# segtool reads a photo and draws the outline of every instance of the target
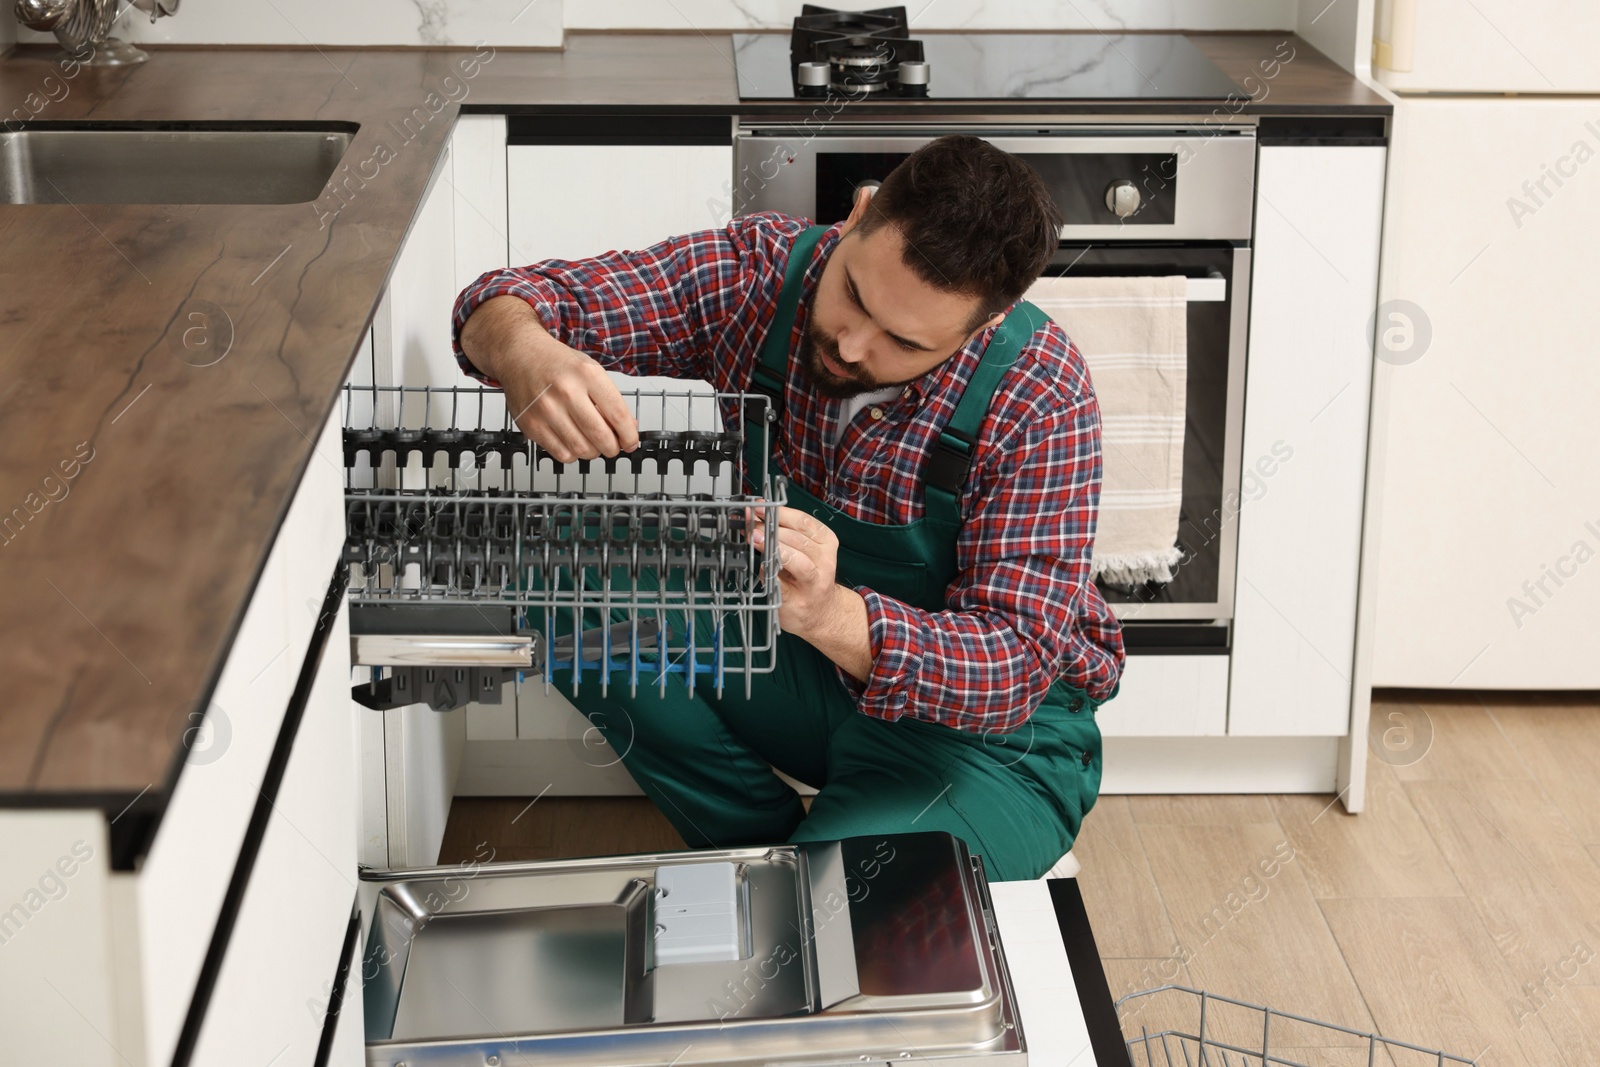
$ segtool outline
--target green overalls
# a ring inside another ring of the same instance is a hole
[[[641,685],[636,696],[615,684],[604,697],[592,683],[572,700],[614,748],[633,777],[692,847],[724,847],[923,830],[947,830],[983,856],[991,881],[1037,878],[1068,850],[1099,791],[1102,746],[1094,715],[1098,702],[1063,680],[1056,681],[1027,722],[1010,734],[967,732],[906,716],[891,722],[860,713],[828,658],[802,639],[779,634],[775,671],[756,675],[750,698],[734,683],[719,698],[708,680],[695,689]],[[837,578],[930,611],[945,610],[944,591],[957,576],[956,543],[961,521],[956,498],[984,415],[998,381],[1046,316],[1022,301],[995,332],[944,433],[929,474],[923,518],[907,525],[880,525],[854,519],[789,482],[788,506],[806,510],[827,523],[840,540]],[[755,375],[757,387],[781,397],[802,279],[824,227],[812,227],[795,239],[776,311]],[[807,815],[798,795],[770,767],[819,789]]]

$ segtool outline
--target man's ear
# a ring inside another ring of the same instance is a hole
[[[871,199],[877,188],[877,183],[868,183],[858,187],[855,192],[851,211],[841,230],[841,238],[849,234],[863,218],[868,208]]]

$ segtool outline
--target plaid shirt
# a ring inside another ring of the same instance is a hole
[[[1060,327],[1052,322],[1030,341],[999,384],[981,427],[969,476],[958,499],[964,519],[957,545],[959,576],[947,591],[948,611],[927,612],[858,585],[867,605],[873,666],[866,684],[837,671],[862,713],[890,720],[906,715],[973,732],[1010,732],[1023,724],[1058,676],[1103,701],[1118,681],[1124,656],[1119,624],[1088,577],[1101,477],[1099,411],[1084,360]],[[493,386],[459,349],[459,329],[480,302],[507,293],[526,299],[549,332],[615,371],[709,381],[718,391],[747,391],[775,306],[792,242],[809,220],[767,212],[736,218],[725,228],[674,237],[640,251],[614,252],[581,261],[552,260],[483,274],[458,296],[453,315],[454,352],[464,371]],[[842,404],[811,392],[795,359],[790,361],[783,415],[774,440],[775,468],[828,504],[870,524],[907,524],[920,518],[925,504],[921,471],[989,339],[986,330],[956,354],[905,388],[899,397],[858,413],[831,449],[827,444]],[[821,240],[806,273],[791,346],[801,337],[810,300],[840,231],[836,225]]]

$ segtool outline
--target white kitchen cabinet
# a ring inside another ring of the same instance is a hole
[[[65,1056],[81,1063],[171,1064],[176,1052],[193,1064],[234,1062],[245,1048],[282,1067],[315,1063],[325,1027],[322,1015],[340,960],[355,892],[363,816],[354,773],[367,725],[385,716],[352,705],[347,621],[341,600],[331,614],[325,599],[345,537],[341,402],[325,423],[239,626],[207,711],[192,724],[196,735],[149,849],[135,872],[112,871],[105,816],[92,812],[8,812],[0,821],[0,853],[26,863],[15,872],[33,878],[65,857],[73,868],[67,892],[15,937],[1,924],[0,989],[7,1002],[6,1053],[28,1063]],[[382,315],[356,359],[351,380],[367,383],[409,365],[421,373],[438,354],[398,309],[443,326],[448,359],[448,311],[454,292],[448,169],[435,176],[444,200],[430,194]],[[353,990],[326,1063],[361,1063],[360,990]],[[293,736],[284,727],[321,621],[321,660]],[[441,227],[447,236],[441,271],[432,277]],[[450,790],[446,785],[431,848],[436,849]],[[381,785],[387,753],[380,750],[377,766]],[[238,874],[248,851],[248,878]],[[385,360],[375,358],[380,336]]]
[[[127,911],[110,868],[105,815],[95,810],[44,811],[12,808],[0,812],[0,900],[6,902],[0,916],[0,1015],[4,1022],[4,1058],[8,1063],[29,1064],[63,1060],[92,1067],[111,1067],[119,1061],[107,1041],[133,1049],[142,1022],[136,997],[128,1007],[125,987],[138,984],[136,972],[130,980],[127,951],[119,952],[113,937]]]
[[[361,384],[420,386],[468,385],[452,353],[451,316],[458,292],[483,272],[508,266],[505,115],[462,115],[458,120],[394,264],[372,325],[372,370],[353,369],[351,381]]]
[[[450,140],[451,167],[448,175],[453,194],[453,249],[454,276],[452,297],[484,271],[511,265],[507,227],[507,165],[506,116],[500,115],[460,114]]]
[[[337,411],[325,426],[249,606],[183,774],[179,778],[148,856],[137,874],[114,876],[136,879],[138,943],[146,1061],[168,1063],[195,994],[196,984],[254,810],[262,798],[261,788],[300,669],[309,647],[344,538],[339,415]],[[354,839],[354,798],[326,809],[319,832]],[[335,914],[348,914],[348,900],[301,899],[300,914],[309,920],[327,907]],[[332,662],[348,661],[347,645],[328,650]],[[348,717],[339,716],[340,727],[348,731]]]
[[[672,143],[673,120],[655,122],[643,137],[635,127],[595,116],[580,131],[567,124],[539,124],[520,136],[514,131],[507,169],[510,253],[513,264],[522,264],[549,258],[583,258],[611,251],[643,248],[671,236],[726,225],[730,218],[733,163],[731,120],[720,143]],[[706,141],[704,121],[695,120],[687,140]],[[608,122],[618,130],[609,134]]]
[[[133,871],[112,870],[107,817],[99,812],[10,811],[0,818],[0,853],[7,857],[0,887],[11,901],[14,876],[38,884],[43,872],[54,871],[64,890],[16,930],[15,908],[0,919],[0,994],[5,995],[5,1060],[30,1063],[65,1057],[79,1063],[171,1064],[190,1018],[204,1026],[215,1006],[223,1023],[258,1011],[284,1021],[284,995],[332,977],[341,929],[351,908],[355,806],[349,769],[349,693],[339,684],[348,673],[348,643],[324,644],[323,683],[310,700],[292,751],[285,731],[298,677],[310,651],[344,537],[338,417],[326,423],[253,592],[204,716],[196,716],[187,755],[145,856]],[[330,868],[295,877],[289,866],[305,858],[308,841],[341,867],[343,891],[329,896],[317,882]],[[257,845],[250,828],[260,816],[269,820],[254,871],[267,889],[236,878],[241,855]],[[312,1063],[317,1039],[270,1030],[301,1050],[276,1061],[282,1065]],[[275,810],[264,806],[274,787],[277,753],[296,753]],[[217,958],[219,919],[239,916],[225,954]],[[188,1062],[209,1063],[236,1056],[240,1046],[231,1042],[226,1056],[197,1056]],[[264,894],[291,913],[272,917],[260,904]],[[306,951],[284,961],[279,950],[292,944]],[[218,973],[207,970],[208,957],[226,964]],[[272,986],[292,970],[297,983]],[[319,932],[332,928],[335,937],[323,943]]]
[[[1265,489],[1241,508],[1228,729],[1229,736],[1312,737],[1349,733],[1372,357],[1367,335],[1376,291],[1385,158],[1382,145],[1264,144],[1258,154],[1256,223],[1242,461],[1257,472]]]
[[[1453,92],[1600,93],[1600,66],[1594,59],[1600,48],[1600,7],[1586,0],[1377,0],[1374,15],[1372,61],[1373,74],[1381,83],[1398,92]]]
[[[1600,685],[1600,466],[1600,383],[1592,318],[1595,234],[1600,233],[1600,115],[1594,99],[1406,98],[1397,106],[1381,300],[1409,302],[1408,318],[1382,322],[1379,329],[1410,330],[1410,347],[1387,353],[1379,366],[1388,406],[1380,431],[1384,438],[1372,684],[1379,686],[1490,688],[1592,688]]]
[[[653,243],[667,237],[728,222],[728,191],[732,170],[731,124],[725,119],[627,121],[509,120],[520,134],[509,133],[506,116],[462,116],[392,271],[374,323],[372,371],[352,374],[353,383],[407,386],[472,386],[456,365],[451,346],[451,312],[459,291],[486,271],[547,258],[585,256]],[[421,866],[436,860],[451,799],[457,793],[535,794],[550,785],[555,793],[637,792],[629,776],[607,753],[589,754],[583,739],[590,726],[560,694],[533,683],[507,687],[502,705],[473,704],[443,715],[419,704],[359,718],[362,772],[362,861],[378,867]],[[608,135],[632,141],[670,139],[676,130],[702,142],[726,127],[722,144],[593,143]],[[621,387],[659,388],[664,380],[617,375]],[[545,141],[580,140],[587,143],[506,144],[532,136]]]
[[[374,381],[378,386],[401,385],[410,386],[464,384],[450,346],[450,318],[456,293],[454,187],[450,177],[456,149],[453,142],[446,149],[396,260],[373,322],[374,354]]]
[[[282,1064],[313,1064],[323,1034],[329,990],[338,967],[357,887],[356,868],[354,749],[349,687],[348,612],[339,604],[251,874],[205,1016],[192,1062],[197,1065],[236,1063],[240,1048],[261,1050]],[[360,1056],[342,1061],[346,1067],[360,1064]]]
[[[355,385],[422,387],[475,386],[461,374],[451,344],[451,314],[459,289],[485,270],[506,266],[504,203],[504,116],[462,116],[458,121],[392,269],[373,324],[371,371],[356,366],[349,381]],[[424,866],[436,861],[455,784],[465,730],[466,709],[440,714],[421,704],[381,712],[358,707],[356,714],[361,788],[360,860],[373,867]],[[423,411],[415,396],[407,400],[404,415],[407,425],[420,425]],[[392,422],[398,414],[380,393],[378,419]],[[439,413],[429,412],[430,422],[439,423]]]
[[[1130,654],[1126,660],[1117,696],[1097,712],[1096,719],[1104,737],[1184,737],[1223,736],[1227,731],[1227,706],[1230,657],[1224,654]]]
[[[586,116],[578,118],[511,118],[505,150],[505,194],[509,264],[521,265],[549,258],[585,258],[609,251],[641,248],[670,237],[727,224],[731,216],[732,126],[727,118],[706,118]],[[502,705],[468,705],[459,779],[451,779],[455,792],[474,795],[595,795],[638,794],[638,788],[607,745],[555,686],[547,694],[542,681],[506,687]],[[709,394],[709,385],[613,374],[619,388],[688,388]],[[457,260],[464,268],[453,294],[485,271],[506,264],[506,260],[464,263],[458,237]],[[435,384],[458,384],[458,375]]]

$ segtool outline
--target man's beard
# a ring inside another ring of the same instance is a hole
[[[798,354],[804,374],[819,394],[835,399],[847,399],[872,391],[906,385],[915,378],[900,382],[882,382],[861,373],[841,358],[837,343],[816,329],[814,322],[808,321],[803,331]],[[822,362],[822,353],[851,373],[842,377],[828,369]]]

